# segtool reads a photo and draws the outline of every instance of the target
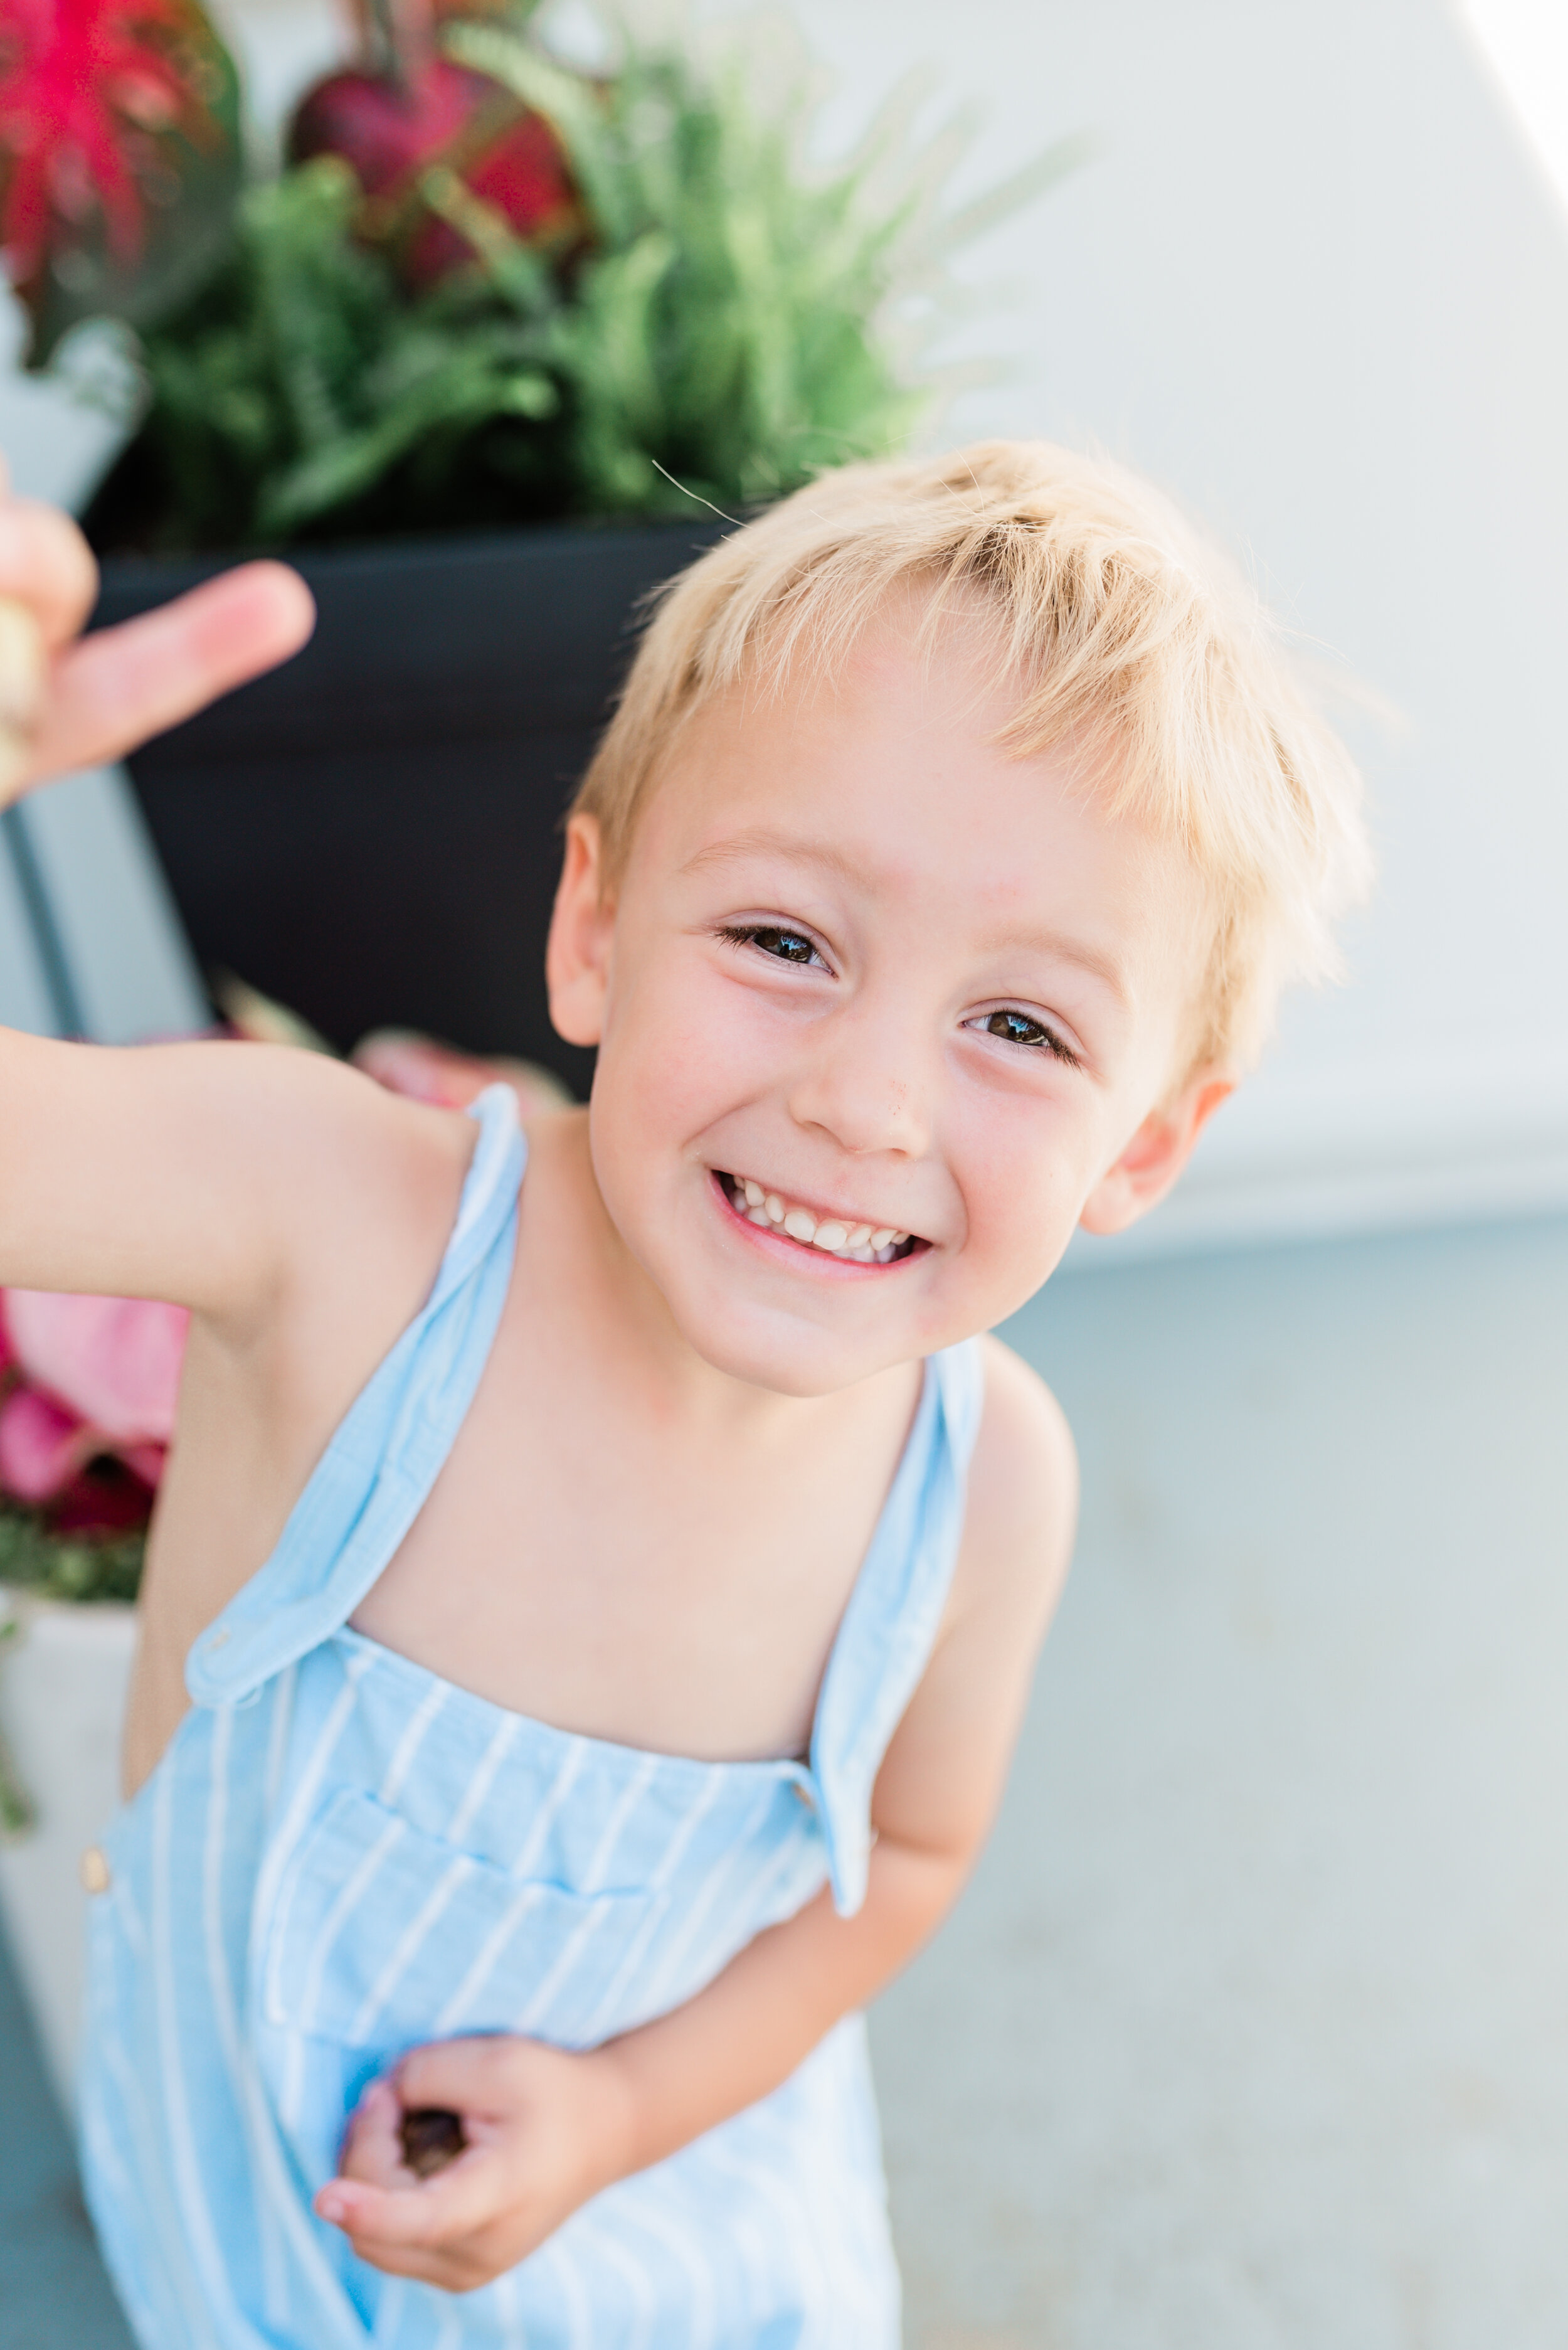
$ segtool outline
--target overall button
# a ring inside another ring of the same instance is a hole
[[[83,1849],[79,1862],[79,1875],[83,1888],[90,1896],[102,1895],[109,1889],[112,1880],[111,1871],[108,1858],[102,1848],[95,1845]]]

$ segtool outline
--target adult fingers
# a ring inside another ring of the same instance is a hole
[[[314,624],[314,602],[299,576],[279,562],[263,561],[244,565],[151,612],[73,644],[57,661],[46,715],[34,743],[27,774],[35,780],[112,760],[148,737],[177,723],[219,695],[286,659],[306,641]]]
[[[90,551],[76,525],[58,509],[33,501],[0,496],[0,596],[17,598],[32,609],[47,643],[53,646],[76,635],[90,611],[98,592],[98,569]]]

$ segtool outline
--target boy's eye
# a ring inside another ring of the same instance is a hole
[[[1046,1051],[1075,1066],[1076,1057],[1060,1037],[1037,1020],[1016,1010],[1008,1009],[992,1013],[981,1024],[983,1033],[1026,1048]]]
[[[1041,1024],[1017,1012],[1003,1011],[992,1014],[986,1021],[986,1033],[1017,1044],[1038,1046],[1050,1041],[1046,1032]]]
[[[723,935],[733,943],[754,946],[763,952],[790,963],[807,964],[816,959],[816,950],[812,941],[804,934],[778,926],[746,925],[725,928]]]

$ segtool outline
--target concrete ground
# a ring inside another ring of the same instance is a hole
[[[0,1940],[0,2350],[130,2350],[130,2339],[103,2272],[78,2189],[71,2147],[25,2013],[4,1943]]]
[[[1167,1263],[1060,1281],[1008,1333],[1054,1384],[1078,1432],[1085,1485],[1081,1543],[996,1836],[958,1916],[879,2008],[874,2029],[913,2350],[1563,2350],[1568,2320],[1568,1222],[1540,1223]]]
[[[1055,1384],[1077,1430],[1085,1471],[1083,1539],[996,1837],[954,1921],[878,2008],[874,2031],[914,2350],[1560,2350],[1568,2334],[1568,1222],[1198,1258],[1060,1279],[1009,1332]],[[75,2203],[67,2156],[6,1982],[0,1978],[0,2350],[125,2350]]]

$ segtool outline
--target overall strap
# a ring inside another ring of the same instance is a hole
[[[469,1109],[481,1127],[452,1232],[430,1296],[350,1407],[295,1505],[274,1553],[194,1645],[186,1664],[186,1685],[195,1704],[213,1706],[243,1700],[339,1629],[382,1572],[417,1515],[450,1451],[485,1365],[507,1295],[516,1240],[518,1191],[526,1153],[510,1087],[488,1087]]]
[[[963,1530],[968,1471],[983,1405],[983,1361],[979,1340],[969,1340],[929,1358],[913,1428],[841,1625],[822,1688],[812,1740],[811,1768],[819,1792],[836,1907],[842,1916],[855,1913],[865,1898],[871,1840],[870,1801],[883,1755],[925,1669],[949,1592]]]

